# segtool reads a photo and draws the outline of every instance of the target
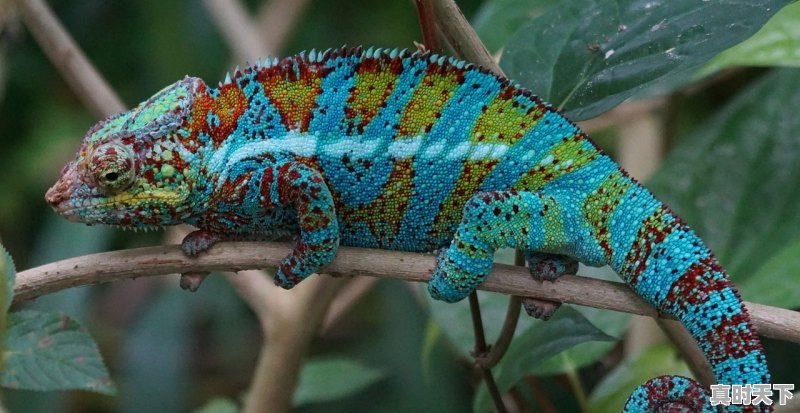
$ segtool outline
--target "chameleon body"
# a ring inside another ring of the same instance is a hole
[[[760,342],[738,293],[710,251],[687,225],[622,170],[570,121],[525,89],[471,64],[433,54],[356,49],[335,50],[261,62],[242,71],[238,69],[215,89],[190,76],[171,85],[131,111],[101,121],[88,132],[75,161],[67,165],[46,198],[60,214],[75,221],[141,228],[187,223],[199,228],[183,241],[184,252],[194,256],[221,239],[263,238],[293,235],[293,250],[277,269],[276,283],[288,289],[334,258],[339,244],[410,251],[440,251],[429,289],[434,298],[452,302],[464,299],[488,276],[494,250],[507,246],[523,249],[532,265],[562,266],[559,256],[596,266],[609,264],[635,292],[663,313],[675,315],[698,342],[720,384],[769,383],[770,379]],[[665,375],[637,388],[623,409],[628,412],[661,411],[713,411],[701,386],[690,379]],[[772,410],[764,405],[744,409]]]

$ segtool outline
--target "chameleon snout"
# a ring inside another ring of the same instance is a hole
[[[71,190],[73,186],[73,179],[62,171],[62,175],[54,185],[48,189],[45,195],[46,202],[58,213],[67,219],[72,220],[77,220],[75,214],[71,213],[70,196]],[[70,168],[71,164],[68,164],[65,170]]]
[[[56,212],[61,212],[64,208],[66,206],[65,203],[69,198],[69,187],[68,183],[64,182],[64,179],[59,179],[52,187],[48,189],[45,195],[45,199],[51,206]]]

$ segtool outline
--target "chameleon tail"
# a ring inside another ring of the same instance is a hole
[[[699,383],[689,378],[678,376],[661,376],[652,379],[640,386],[632,393],[623,409],[623,413],[658,412],[692,412],[715,413],[716,409],[710,406],[706,401],[705,391]]]
[[[711,252],[688,226],[642,187],[636,184],[621,207],[627,206],[630,213],[621,215],[612,225],[612,239],[615,234],[636,233],[631,245],[613,256],[611,265],[635,292],[663,313],[675,316],[695,339],[710,365],[718,383],[732,385],[770,383],[770,376],[759,338],[740,297],[730,279]],[[694,406],[699,396],[705,406],[702,411],[715,411],[706,400],[704,389],[695,381],[681,377],[663,376],[652,380],[634,391],[623,412],[685,411],[676,408],[681,403],[690,411],[698,411]],[[727,411],[772,411],[772,407],[762,404],[757,406],[729,406]]]

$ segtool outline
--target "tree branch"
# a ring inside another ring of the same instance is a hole
[[[197,258],[186,258],[177,245],[123,250],[83,256],[55,262],[17,273],[14,302],[18,303],[70,287],[155,275],[161,275],[194,271],[238,271],[248,269],[275,267],[290,249],[289,244],[270,242],[223,242]],[[623,284],[565,274],[555,282],[541,282],[532,279],[526,268],[495,263],[492,275],[479,289],[507,294],[532,297],[655,317],[659,317],[658,312]],[[420,282],[427,282],[435,266],[434,256],[404,252],[341,247],[336,260],[322,269],[321,273],[333,275],[360,275]],[[765,336],[800,343],[800,312],[748,302],[751,318],[758,331]]]
[[[43,0],[22,0],[17,3],[25,24],[49,59],[62,75],[78,97],[94,116],[101,119],[118,112],[122,112],[125,108],[124,104],[86,57]]]

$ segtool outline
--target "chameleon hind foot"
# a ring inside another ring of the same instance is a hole
[[[576,274],[578,267],[578,262],[572,258],[564,255],[542,253],[526,251],[525,256],[531,276],[535,279],[541,281],[554,281],[564,274]],[[528,297],[524,297],[522,303],[525,310],[528,315],[537,319],[548,320],[561,305],[561,302],[540,299]]]

